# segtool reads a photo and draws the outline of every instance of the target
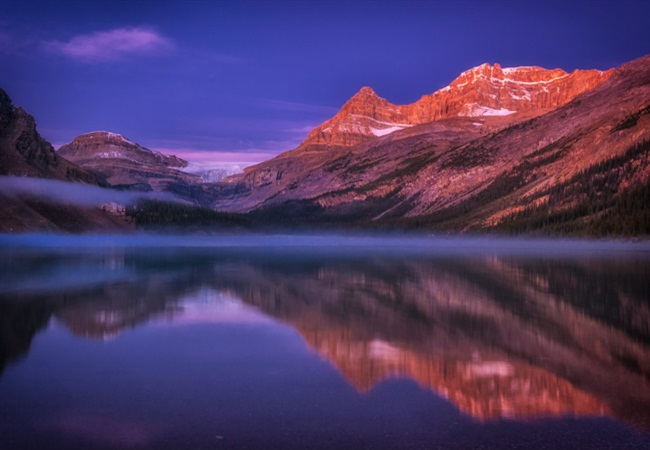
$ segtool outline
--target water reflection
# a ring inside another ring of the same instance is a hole
[[[405,376],[449,399],[458,409],[482,422],[500,418],[528,419],[566,415],[587,416],[614,415],[650,430],[650,265],[645,258],[631,257],[530,258],[514,256],[365,257],[297,254],[292,257],[224,250],[188,251],[119,249],[95,252],[3,253],[0,289],[0,369],[26,355],[33,336],[53,318],[79,337],[107,339],[150,321],[163,326],[175,324],[277,320],[294,327],[313,350],[329,361],[359,392],[367,392],[383,380]]]

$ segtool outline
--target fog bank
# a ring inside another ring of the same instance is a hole
[[[601,256],[630,254],[636,257],[650,257],[650,241],[593,240],[514,238],[475,236],[437,237],[429,236],[408,236],[309,234],[240,234],[226,233],[219,235],[170,235],[150,234],[114,235],[0,234],[0,250],[8,250],[12,248],[29,249],[56,248],[67,249],[73,248],[80,249],[119,248],[148,249],[163,248],[168,250],[203,249],[207,251],[231,249],[238,252],[307,254],[356,255],[376,254],[388,257],[392,256],[479,255],[554,256],[595,255]]]
[[[88,184],[68,182],[46,179],[23,177],[0,176],[0,194],[10,197],[27,198],[33,198],[43,201],[56,204],[65,204],[86,207],[98,206],[112,202],[129,205],[143,199],[177,202],[183,202],[182,200],[170,193],[158,192],[142,192],[120,191]]]

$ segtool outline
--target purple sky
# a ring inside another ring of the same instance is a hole
[[[484,62],[499,63],[503,66],[536,65],[570,71],[577,68],[609,69],[650,52],[650,1],[510,2],[380,2],[376,1],[270,2],[56,1],[0,1],[0,85],[14,101],[35,116],[40,133],[57,147],[88,131],[105,130],[120,133],[144,146],[192,159],[259,161],[298,145],[310,129],[335,114],[342,104],[364,85],[372,86],[380,96],[396,104],[410,103],[449,84],[461,72]]]

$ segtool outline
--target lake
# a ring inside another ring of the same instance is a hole
[[[650,448],[650,245],[646,242],[564,241],[461,238],[254,235],[209,237],[0,235],[0,449],[166,449],[275,448],[300,449],[354,448],[527,449],[584,448]]]

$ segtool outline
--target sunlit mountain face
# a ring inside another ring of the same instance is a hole
[[[151,329],[186,329],[190,327],[220,327],[236,324],[245,328],[289,326],[309,350],[338,371],[341,378],[364,397],[392,380],[408,380],[451,403],[463,415],[485,425],[506,420],[531,421],[572,417],[610,418],[650,429],[650,311],[649,298],[650,263],[645,252],[618,253],[615,257],[581,251],[574,257],[462,251],[412,255],[378,251],[346,252],[328,247],[295,248],[287,252],[272,246],[252,256],[259,247],[175,250],[120,248],[63,252],[55,247],[46,252],[3,251],[1,300],[2,364],[5,376],[30,361],[30,344],[63,327],[77,339],[111,346]],[[274,359],[275,350],[269,349],[264,358]]]

